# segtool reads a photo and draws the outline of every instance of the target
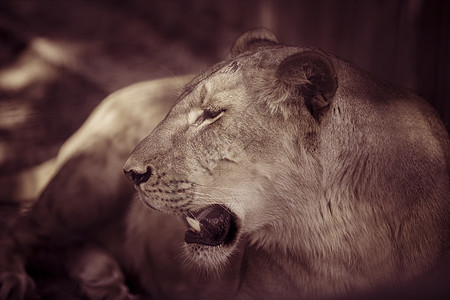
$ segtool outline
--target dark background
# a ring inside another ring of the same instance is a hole
[[[79,127],[94,107],[108,94],[129,84],[139,81],[201,71],[211,64],[225,58],[232,43],[242,32],[255,27],[265,27],[272,30],[282,43],[318,47],[353,62],[379,76],[414,90],[430,101],[444,120],[448,129],[450,125],[450,1],[424,0],[335,1],[329,0],[297,1],[269,0],[262,1],[228,0],[219,1],[201,0],[186,1],[162,0],[0,0],[0,199],[14,200],[12,194],[8,192],[8,180],[15,174],[49,160],[54,156],[65,139]]]

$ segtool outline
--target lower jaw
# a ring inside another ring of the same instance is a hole
[[[203,272],[208,275],[208,274],[212,273],[216,274],[227,268],[229,265],[230,259],[234,252],[235,252],[236,246],[235,244],[226,246],[222,245],[214,246],[207,246],[199,244],[184,244],[185,259],[189,266],[194,266],[198,271]]]

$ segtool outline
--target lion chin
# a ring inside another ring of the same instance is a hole
[[[205,276],[220,276],[220,275],[225,267],[226,269],[229,265],[229,259],[233,252],[234,247],[226,246],[222,245],[214,246],[208,246],[197,244],[183,244],[183,263],[184,267],[199,273]]]

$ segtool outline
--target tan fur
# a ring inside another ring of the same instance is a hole
[[[428,272],[435,266],[444,251],[448,216],[449,177],[447,164],[448,142],[443,126],[426,103],[413,94],[373,78],[348,63],[322,53],[332,64],[336,72],[338,85],[326,115],[315,121],[300,99],[294,97],[296,86],[286,86],[277,76],[279,64],[291,55],[317,50],[272,46],[246,53],[216,67],[191,85],[163,122],[136,148],[124,168],[141,173],[150,165],[153,174],[148,181],[139,185],[140,198],[151,207],[164,212],[184,216],[211,204],[221,204],[236,214],[239,222],[239,241],[247,241],[246,265],[238,295],[320,298],[331,297],[403,284]],[[207,246],[187,245],[185,255],[200,268],[217,269],[234,255],[239,242],[231,245]],[[193,122],[188,116],[212,108],[225,110],[224,115],[212,123]],[[166,184],[172,182],[186,182],[182,193],[177,193],[178,185]],[[299,79],[296,84],[305,85],[307,80]],[[176,196],[167,195],[167,190],[175,192]],[[438,129],[442,138],[435,137]]]
[[[449,184],[449,137],[432,108],[415,94],[374,78],[350,64],[318,50],[281,46],[271,34],[259,31],[239,40],[232,50],[233,57],[213,67],[190,82],[163,121],[135,148],[124,167],[128,174],[142,174],[151,169],[151,177],[135,186],[138,195],[128,204],[129,194],[126,186],[116,169],[145,127],[151,130],[169,107],[142,107],[143,103],[157,106],[163,104],[170,89],[180,88],[180,79],[173,85],[166,81],[147,91],[148,95],[160,94],[155,99],[124,106],[134,95],[123,92],[112,97],[68,143],[61,154],[62,164],[29,218],[44,222],[34,232],[57,237],[72,232],[90,232],[85,237],[88,245],[66,253],[69,273],[92,299],[113,296],[125,300],[129,295],[118,268],[134,279],[141,292],[156,299],[231,299],[293,299],[332,298],[404,285],[428,275],[440,262],[448,246]],[[213,204],[219,204],[229,209],[237,219],[237,234],[231,243],[212,246],[183,243],[186,228],[181,219]],[[10,284],[12,275],[26,282],[23,265],[13,266],[1,260],[2,281]],[[30,226],[20,225],[15,238],[24,248],[32,236]],[[49,203],[53,203],[52,215],[64,215],[64,227],[56,229],[58,220],[43,221],[42,214],[48,215]],[[4,242],[6,255],[15,247]],[[295,64],[279,69],[289,58]],[[89,187],[79,192],[79,186],[83,181]],[[121,113],[133,111],[130,117],[121,118]],[[8,285],[2,284],[0,290],[5,296]],[[26,283],[16,283],[24,294]],[[153,119],[149,122],[148,112],[153,112]],[[90,202],[79,202],[85,196]],[[326,86],[314,86],[318,81]]]

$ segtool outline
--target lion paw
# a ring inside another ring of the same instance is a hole
[[[123,274],[119,265],[113,257],[103,249],[98,247],[87,246],[84,248],[72,251],[68,265],[69,272],[72,278],[76,280],[79,284],[83,293],[90,299],[127,300],[136,298],[130,294],[128,288],[125,284]]]
[[[132,300],[137,299],[130,294],[127,287],[123,283],[119,282],[110,282],[107,280],[103,280],[105,281],[99,280],[101,281],[88,282],[84,282],[80,285],[83,291],[90,299],[97,299],[120,300]]]
[[[0,276],[0,300],[8,300],[25,299],[27,295],[30,295],[33,291],[35,287],[34,281],[24,272],[3,272]]]

